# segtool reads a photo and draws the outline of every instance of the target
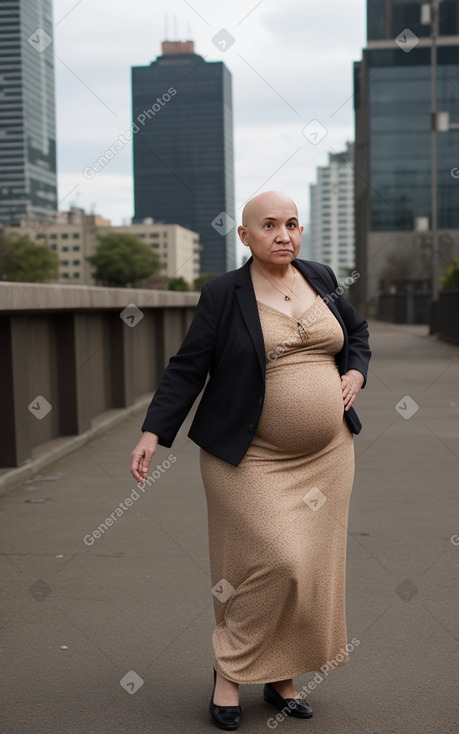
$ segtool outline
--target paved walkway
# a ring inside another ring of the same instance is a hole
[[[186,437],[188,420],[171,449],[158,449],[153,483],[136,497],[137,487],[129,472],[129,455],[139,436],[140,414],[46,470],[45,474],[0,498],[2,692],[1,733],[96,734],[202,733],[216,731],[207,714],[211,685],[213,611],[209,579],[205,500],[199,474],[197,447]],[[299,677],[297,685],[317,684],[308,698],[314,708],[314,719],[275,721],[277,710],[262,701],[261,686],[243,686],[241,698],[244,714],[241,733],[277,731],[329,734],[445,734],[458,731],[457,667],[459,656],[458,607],[459,529],[458,498],[459,452],[459,349],[427,336],[425,327],[400,327],[375,323],[372,327],[373,360],[369,381],[357,404],[365,430],[356,440],[357,472],[351,507],[348,546],[348,637],[353,643],[349,667]],[[98,532],[106,518],[112,521]]]

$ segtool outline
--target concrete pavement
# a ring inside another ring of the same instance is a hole
[[[200,478],[197,447],[187,438],[188,418],[171,449],[157,449],[150,487],[141,493],[129,473],[129,454],[138,439],[142,415],[135,415],[0,499],[2,698],[0,729],[4,734],[98,734],[197,733],[217,731],[207,715],[211,686],[213,610],[209,576],[205,497]],[[347,596],[349,641],[354,640],[349,667],[322,672],[308,698],[314,709],[314,719],[276,721],[277,710],[262,700],[262,686],[242,686],[243,734],[271,731],[340,734],[446,734],[459,731],[458,681],[459,639],[457,620],[459,552],[458,480],[459,470],[459,348],[428,337],[426,328],[372,323],[371,344],[374,354],[368,384],[356,404],[365,429],[356,440],[357,469],[349,522]],[[314,681],[314,673],[295,679],[298,687]]]

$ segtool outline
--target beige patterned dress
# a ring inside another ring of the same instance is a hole
[[[336,660],[339,665],[346,665],[345,569],[348,509],[354,474],[354,451],[352,434],[344,419],[340,377],[333,357],[343,346],[342,328],[318,295],[312,306],[302,314],[299,321],[264,303],[257,301],[267,355],[265,400],[260,421],[248,451],[238,466],[234,466],[200,449],[201,470],[207,498],[211,571],[216,621],[213,643],[217,669],[227,678],[238,683],[262,683],[291,678],[309,671],[319,670],[327,661]]]

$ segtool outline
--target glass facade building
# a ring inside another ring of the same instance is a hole
[[[132,72],[132,99],[135,223],[150,218],[162,223],[175,223],[199,233],[202,246],[201,257],[201,272],[220,274],[236,267],[235,247],[234,177],[231,75],[222,62],[207,62],[195,53],[192,42],[180,43],[164,42],[162,55],[148,67],[133,67]]]
[[[18,224],[24,217],[41,218],[50,218],[57,209],[56,156],[53,34],[52,15],[52,0],[6,0],[0,4],[0,222],[7,224]]]
[[[407,27],[420,38],[430,36],[430,26],[421,24],[421,12],[420,7],[426,0],[367,0],[367,38],[369,42],[379,40],[392,40]],[[439,19],[439,32],[441,36],[451,36],[459,34],[459,4],[457,0],[441,0],[441,11]]]
[[[369,161],[371,176],[371,230],[412,230],[417,217],[431,217],[431,200],[430,61],[430,48],[417,48],[408,54],[400,50],[367,50],[366,55],[366,69],[369,76]],[[451,169],[459,164],[459,132],[454,130],[438,135],[438,227],[444,229],[459,229],[459,200],[457,182],[451,175]],[[459,121],[459,46],[438,47],[437,110],[449,111],[451,121]]]
[[[413,281],[428,278],[428,239],[424,239],[423,252],[416,231],[416,220],[432,221],[431,152],[431,25],[421,25],[421,8],[424,0],[367,0],[367,44],[361,61],[354,64],[355,148],[355,206],[356,266],[361,275],[356,289],[361,291],[355,302],[362,308],[377,297],[378,286],[389,264],[408,258]],[[459,0],[442,0],[439,4],[439,35],[437,41],[437,110],[449,113],[450,123],[459,123]],[[437,207],[440,242],[446,243],[441,262],[447,263],[456,245],[454,232],[459,232],[459,187],[452,171],[459,167],[459,129],[437,133]]]

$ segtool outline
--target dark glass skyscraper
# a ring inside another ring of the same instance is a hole
[[[18,224],[23,217],[48,218],[57,208],[54,72],[52,9],[52,0],[10,0],[0,3],[0,222],[7,224]]]
[[[222,62],[207,62],[194,52],[193,43],[164,42],[163,55],[146,67],[133,67],[132,72],[132,94],[134,173],[135,223],[152,216],[156,222],[177,223],[199,233],[203,249],[201,253],[201,272],[222,273],[235,267],[234,177],[231,75]]]
[[[427,239],[420,242],[419,235],[414,233],[416,219],[425,217],[431,222],[432,208],[431,171],[431,105],[430,26],[421,24],[421,0],[367,0],[367,46],[363,52],[363,59],[354,66],[354,89],[356,130],[355,161],[355,182],[356,202],[355,213],[357,268],[364,277],[360,278],[358,288],[368,287],[368,292],[359,298],[359,306],[376,298],[379,281],[383,281],[388,268],[395,267],[396,260],[408,270],[410,257],[412,279],[428,279],[429,256]],[[451,122],[459,122],[459,1],[443,0],[440,4],[437,82],[437,110],[449,112]],[[452,230],[459,230],[459,186],[451,171],[459,165],[459,131],[438,133],[438,230],[449,230],[447,248],[445,235],[442,240],[445,245],[445,266],[456,246]]]

